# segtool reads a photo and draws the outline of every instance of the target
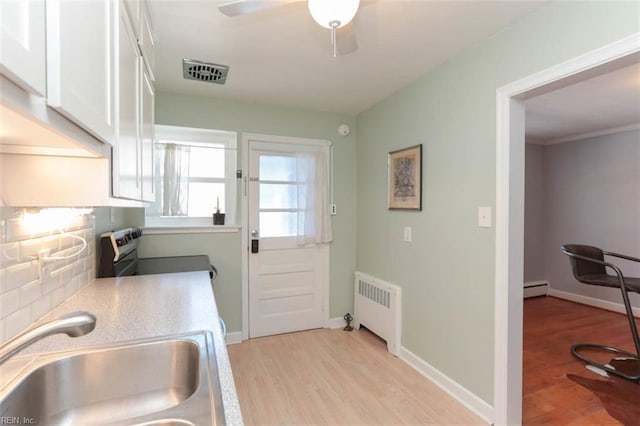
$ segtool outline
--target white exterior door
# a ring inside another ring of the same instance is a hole
[[[298,205],[298,172],[297,155],[300,151],[326,149],[326,145],[302,143],[274,143],[268,140],[255,140],[249,139],[248,233],[249,261],[249,338],[324,327],[329,282],[329,248],[328,243],[302,247],[297,245],[298,212],[302,207]]]

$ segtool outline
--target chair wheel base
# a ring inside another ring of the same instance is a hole
[[[571,347],[572,354],[589,365],[596,367],[606,372],[640,384],[640,357],[636,354],[613,347],[596,344],[576,344]],[[614,358],[606,365],[594,361],[579,353],[580,350],[593,350],[604,351],[619,355],[621,359]]]

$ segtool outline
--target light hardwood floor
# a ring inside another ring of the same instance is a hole
[[[332,330],[322,329],[249,340],[228,348],[244,420],[247,425],[339,425],[381,424],[448,425],[484,425],[483,421],[399,359],[388,353],[384,342],[366,330],[347,332],[340,329]]]

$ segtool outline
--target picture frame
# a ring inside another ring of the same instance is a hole
[[[394,151],[388,153],[388,210],[422,210],[422,144]]]

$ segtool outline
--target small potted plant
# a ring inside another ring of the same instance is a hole
[[[213,224],[216,225],[224,225],[225,221],[225,214],[220,212],[219,199],[219,197],[216,197],[216,205],[215,212],[213,215]]]

